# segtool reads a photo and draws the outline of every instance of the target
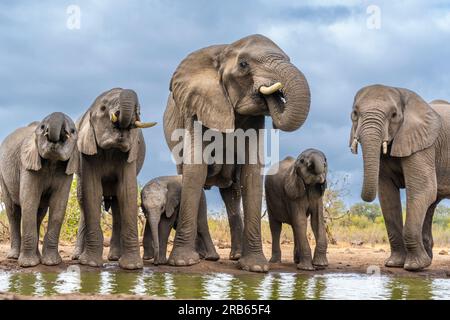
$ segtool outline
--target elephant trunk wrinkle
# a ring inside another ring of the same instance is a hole
[[[160,213],[156,213],[154,214],[150,213],[150,219],[149,217],[150,226],[152,234],[152,238],[154,251],[154,259],[155,265],[159,259],[159,231]]]

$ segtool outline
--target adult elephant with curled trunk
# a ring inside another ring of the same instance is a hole
[[[137,225],[137,175],[143,164],[145,153],[145,142],[140,128],[151,127],[156,123],[142,123],[140,117],[140,106],[137,95],[133,90],[115,88],[101,94],[78,122],[79,134],[78,147],[81,154],[78,187],[78,198],[82,214],[74,258],[79,258],[81,264],[93,266],[103,266],[103,236],[100,224],[102,200],[107,208],[111,207],[113,218],[113,229],[109,260],[119,260],[120,267],[127,269],[133,269],[142,268],[143,264],[140,258]]]
[[[351,115],[353,123],[350,140],[351,149],[356,154],[359,142],[362,147],[364,166],[364,179],[361,197],[365,201],[372,202],[378,193],[391,247],[391,255],[384,264],[389,267],[403,267],[407,270],[415,271],[428,267],[431,263],[433,254],[432,221],[435,208],[441,200],[450,196],[450,147],[448,143],[450,135],[450,103],[439,99],[428,104],[418,95],[410,90],[380,85],[372,85],[362,89],[356,94]],[[403,225],[401,201],[399,189],[406,189],[406,220]]]
[[[164,117],[164,128],[167,142],[171,150],[175,151],[179,141],[172,136],[176,129],[184,129],[184,144],[191,147],[183,149],[183,160],[178,166],[178,173],[183,175],[183,184],[180,208],[180,215],[173,249],[169,258],[169,264],[181,266],[195,264],[200,260],[195,248],[197,212],[203,187],[218,186],[224,191],[228,190],[230,197],[225,197],[228,208],[238,208],[241,194],[243,203],[244,225],[242,240],[242,255],[239,260],[239,264],[242,269],[258,272],[268,272],[268,264],[262,250],[261,235],[261,210],[262,190],[261,161],[250,162],[249,152],[252,147],[259,146],[259,140],[252,145],[247,142],[244,150],[237,150],[230,161],[224,161],[217,154],[211,162],[201,157],[200,161],[190,161],[198,143],[194,136],[195,121],[201,122],[203,130],[214,129],[225,137],[226,133],[234,133],[237,129],[248,130],[264,129],[264,116],[271,116],[274,127],[287,131],[293,131],[299,128],[305,121],[309,111],[310,101],[310,91],[305,77],[290,61],[288,56],[271,40],[261,35],[252,35],[227,45],[216,45],[201,49],[192,53],[182,61],[173,75],[170,86],[170,94]],[[232,187],[239,183],[239,196],[232,196]],[[229,154],[233,145],[224,145],[223,154]],[[208,145],[203,141],[203,147]]]

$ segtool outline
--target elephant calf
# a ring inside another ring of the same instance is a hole
[[[272,257],[270,262],[281,262],[280,237],[282,223],[287,223],[291,225],[294,233],[294,259],[298,269],[307,270],[314,270],[314,267],[321,268],[328,266],[326,254],[327,248],[326,232],[323,217],[323,202],[322,198],[326,187],[327,163],[325,155],[320,151],[313,149],[307,149],[296,158],[288,157],[271,168],[265,180],[265,187],[267,208],[272,238]],[[312,228],[316,241],[313,260],[307,237],[307,221],[310,215]]]
[[[180,204],[182,184],[182,176],[167,176],[153,179],[145,185],[141,192],[141,203],[142,209],[147,219],[145,227],[143,244],[144,248],[144,260],[149,260],[154,257],[154,265],[167,263],[166,255],[168,238],[172,229],[176,229]],[[219,257],[212,242],[209,231],[207,221],[207,215],[206,200],[204,192],[202,192],[197,219],[197,233],[196,248],[201,257],[207,260],[217,261]]]
[[[11,249],[7,258],[18,259],[19,266],[26,267],[35,266],[41,262],[46,265],[55,265],[61,263],[61,258],[58,252],[58,244],[61,226],[63,222],[73,175],[78,167],[77,131],[73,122],[68,116],[62,113],[52,113],[40,122],[34,122],[25,127],[19,128],[7,137],[0,146],[0,184],[2,192],[2,199],[4,203],[10,226],[11,240]],[[42,259],[38,249],[39,231],[41,223],[48,209],[49,213],[48,229],[44,239]]]

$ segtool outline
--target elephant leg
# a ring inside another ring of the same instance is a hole
[[[83,161],[83,170],[81,171],[82,179],[78,182],[81,182],[81,201],[83,213],[86,228],[84,240],[85,242],[83,251],[79,258],[79,262],[84,265],[88,265],[94,267],[99,267],[103,266],[103,233],[101,227],[101,217],[102,187],[101,180],[96,172],[95,168],[92,168],[88,161]]]
[[[120,230],[121,232],[121,215],[119,205],[116,197],[113,197],[111,207],[113,224],[112,225],[112,233],[110,241],[110,248],[108,256],[108,261],[117,261],[120,259],[121,253]]]
[[[323,214],[323,206],[322,199],[319,199],[315,209],[311,213],[311,225],[314,235],[316,244],[315,247],[313,260],[312,262],[314,267],[319,268],[324,268],[328,266],[327,253],[328,242],[327,241],[325,225]]]
[[[5,205],[5,210],[9,221],[10,237],[11,244],[10,245],[10,250],[7,256],[8,259],[17,259],[19,258],[21,242],[21,233],[20,229],[21,225],[21,208],[13,203],[11,198],[7,195],[4,195],[2,199]]]
[[[42,263],[46,265],[59,265],[62,261],[58,248],[60,233],[66,210],[72,179],[67,176],[65,180],[51,196],[49,206],[49,218],[47,231],[44,240],[42,255]]]
[[[183,177],[179,216],[178,217],[176,233],[173,248],[168,261],[170,265],[179,266],[186,266],[195,264],[199,262],[199,255],[195,249],[195,241],[197,234],[197,223],[200,200],[207,173],[207,166],[204,164],[183,164]]]
[[[77,234],[75,247],[71,257],[72,260],[78,260],[80,256],[83,252],[85,248],[85,244],[86,230],[87,230],[84,216],[85,216],[83,208],[81,187],[82,185],[82,181],[80,177],[77,177],[78,181],[77,182],[77,199],[80,210],[80,217]]]
[[[294,233],[294,239],[296,248],[295,255],[299,254],[298,258],[298,262],[295,260],[298,269],[310,271],[314,269],[312,262],[312,257],[311,250],[307,236],[307,217],[305,212],[299,212],[296,214],[291,215],[292,219],[292,226]],[[296,258],[294,255],[294,259]]]
[[[428,255],[432,260],[433,258],[433,249],[434,243],[432,233],[432,223],[435,210],[440,200],[438,200],[432,204],[428,209],[425,218],[422,231],[423,241],[425,249]]]
[[[37,216],[37,230],[38,240],[36,249],[36,253],[40,258],[41,256],[39,249],[39,245],[40,231],[42,223],[48,210],[48,208],[46,205],[45,207],[41,207],[38,209]]]
[[[269,208],[268,209],[269,223],[272,239],[272,256],[270,260],[271,263],[280,263],[281,261],[281,255],[280,238],[282,227],[282,223],[274,219],[272,214]]]
[[[159,253],[157,259],[154,260],[154,264],[157,265],[162,265],[167,263],[167,247],[170,234],[171,231],[173,226],[173,222],[172,219],[162,218],[158,226],[159,246]]]
[[[386,227],[390,244],[391,254],[389,258],[385,262],[385,267],[403,267],[406,257],[406,249],[403,240],[403,225],[402,210],[400,194],[400,190],[388,176],[381,174],[379,180],[379,196],[380,204]]]
[[[144,227],[143,244],[144,251],[143,260],[150,260],[154,258],[154,250],[152,237],[151,228],[148,220],[147,219]]]
[[[37,222],[37,213],[41,196],[39,188],[39,182],[34,179],[36,177],[31,177],[28,171],[21,180],[20,193],[21,211],[22,215],[21,236],[21,246],[18,261],[19,266],[24,267],[30,267],[35,266],[40,263],[40,259],[36,252],[36,249],[38,245]]]
[[[137,220],[138,219],[137,196],[136,163],[126,163],[122,169],[122,176],[120,177],[116,192],[118,204],[120,212],[120,240],[122,252],[119,261],[119,266],[124,269],[139,269],[143,267],[143,261],[140,255]]]
[[[415,271],[421,270],[429,266],[432,261],[425,249],[422,235],[425,217],[428,209],[436,200],[437,194],[437,181],[436,179],[434,157],[431,152],[435,150],[430,149],[416,153],[408,157],[403,160],[403,169],[405,180],[407,200],[406,211],[406,219],[403,231],[403,237],[407,253],[404,266],[404,270]],[[417,174],[417,167],[424,171],[420,174]]]
[[[207,218],[207,208],[205,195],[206,194],[202,193],[200,200],[198,216],[197,225],[198,223],[197,234],[197,238],[201,243],[202,248],[204,249],[203,256],[204,259],[210,261],[217,261],[220,257],[217,252],[213,243],[209,230]]]
[[[229,224],[230,228],[231,240],[231,251],[229,256],[230,260],[237,260],[241,257],[242,253],[242,245],[243,227],[243,223],[241,213],[241,195],[238,184],[234,183],[231,187],[227,188],[221,188],[220,193],[225,205],[228,217]]]
[[[261,228],[261,213],[262,191],[262,183],[261,168],[259,164],[246,164],[242,166],[240,181],[241,181],[243,202],[244,219],[243,248],[242,256],[239,260],[239,266],[244,270],[256,272],[268,272],[269,266],[262,249]]]

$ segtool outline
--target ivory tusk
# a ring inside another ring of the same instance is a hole
[[[277,91],[281,89],[283,86],[284,85],[280,82],[277,82],[269,87],[263,86],[260,87],[259,92],[264,95],[268,95],[272,94]]]
[[[66,133],[66,138],[69,139],[70,138],[70,134],[68,133]]]
[[[110,116],[111,121],[114,123],[115,123],[119,120],[118,119],[115,113],[111,113]]]
[[[146,122],[136,121],[135,124],[136,127],[139,128],[149,128],[154,126],[158,123],[156,122]]]
[[[351,151],[353,154],[357,154],[358,152],[358,140],[355,138],[352,143],[351,146]]]
[[[382,147],[383,151],[383,154],[387,154],[388,144],[387,146],[387,141],[383,141]]]

